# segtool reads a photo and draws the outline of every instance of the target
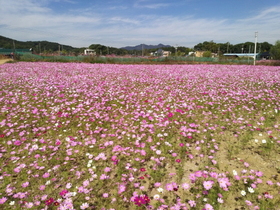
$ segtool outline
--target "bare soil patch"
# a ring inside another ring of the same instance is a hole
[[[5,63],[9,61],[12,61],[12,59],[0,59],[0,65]]]

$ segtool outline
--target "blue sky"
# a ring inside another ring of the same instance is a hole
[[[0,0],[0,35],[15,39],[21,41],[39,41],[46,40],[76,47],[87,47],[92,44],[102,44],[108,46],[117,47],[132,46],[140,44],[157,44],[161,43],[165,44],[192,47],[201,42],[214,40],[213,41],[219,43],[227,43],[236,44],[248,41],[254,42],[255,38],[255,32],[258,31],[258,42],[262,42],[266,41],[273,44],[280,39],[280,2],[277,0],[268,0],[264,1],[254,0],[172,0],[59,0],[16,0],[12,1]]]

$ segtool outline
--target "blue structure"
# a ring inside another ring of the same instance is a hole
[[[254,58],[255,54],[253,53],[227,53],[223,54],[224,56],[235,57],[250,57]],[[258,57],[258,53],[257,52],[256,57]]]

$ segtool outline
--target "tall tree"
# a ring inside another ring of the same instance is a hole
[[[272,46],[270,51],[273,59],[278,60],[280,60],[280,40],[277,40],[275,44],[275,45]]]

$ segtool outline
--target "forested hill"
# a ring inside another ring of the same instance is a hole
[[[45,41],[26,41],[26,42],[14,40],[0,35],[0,48],[9,49],[13,49],[15,44],[15,48],[18,49],[28,49],[32,48],[37,51],[54,51],[63,50],[72,51],[79,48],[74,48],[74,47],[53,42]]]

